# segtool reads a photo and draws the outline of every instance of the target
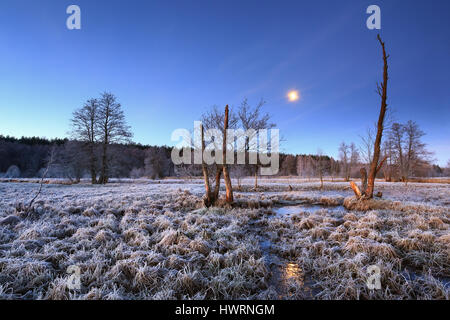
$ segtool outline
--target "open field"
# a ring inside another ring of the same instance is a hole
[[[19,203],[29,203],[39,187],[34,183],[0,183],[0,299],[450,299],[450,185],[437,183],[377,183],[376,189],[383,192],[383,199],[368,204],[364,211],[350,210],[352,192],[346,182],[326,182],[323,191],[317,181],[290,179],[261,180],[258,192],[253,191],[253,179],[243,180],[241,189],[235,193],[238,207],[202,209],[203,186],[200,180],[174,180],[150,181],[144,179],[110,184],[106,186],[45,184],[31,215],[25,216],[14,210]],[[371,290],[366,286],[367,268],[376,264],[381,270],[381,290]],[[81,269],[81,290],[68,290],[66,269],[73,264]]]

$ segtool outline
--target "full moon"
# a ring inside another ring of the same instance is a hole
[[[287,96],[289,101],[292,102],[298,101],[300,97],[299,91],[295,90],[292,90],[288,92]]]

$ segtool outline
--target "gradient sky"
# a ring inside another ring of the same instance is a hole
[[[175,128],[191,128],[202,112],[213,104],[238,106],[245,96],[253,105],[263,98],[267,101],[265,110],[271,114],[285,140],[281,151],[295,153],[315,153],[319,147],[326,153],[336,157],[340,141],[360,143],[360,135],[377,120],[380,102],[374,88],[382,76],[381,50],[376,39],[377,31],[366,29],[366,8],[372,4],[380,5],[382,16],[382,35],[391,56],[388,101],[397,121],[415,120],[427,134],[424,138],[439,164],[445,164],[450,156],[450,0],[331,1],[217,0],[200,1],[78,0],[1,0],[0,8],[0,134],[16,136],[44,136],[50,138],[67,136],[71,112],[89,98],[97,96],[104,90],[113,92],[119,99],[134,133],[134,140],[143,144],[174,145],[169,138]],[[80,5],[82,13],[82,29],[69,31],[66,27],[66,8],[72,4]],[[290,89],[300,90],[302,98],[298,103],[289,103],[285,96]]]

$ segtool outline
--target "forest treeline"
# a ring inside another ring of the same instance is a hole
[[[0,177],[13,178],[28,178],[41,177],[47,165],[49,153],[54,149],[55,156],[47,176],[53,178],[66,178],[74,181],[83,178],[89,178],[89,162],[82,150],[86,146],[83,142],[66,139],[49,139],[37,137],[27,137],[17,138],[0,135]],[[143,145],[134,143],[114,144],[110,146],[111,163],[110,170],[111,177],[122,178],[137,178],[146,177],[152,179],[168,177],[194,177],[202,175],[201,165],[173,165],[171,158],[172,147]],[[320,177],[321,172],[324,176],[335,178],[358,178],[361,165],[363,161],[355,155],[356,149],[351,160],[351,152],[347,155],[341,154],[340,160],[329,156],[280,154],[280,168],[278,176],[298,176],[304,178],[311,178]],[[430,164],[424,163],[417,168],[413,175],[419,177],[433,177],[446,176],[450,173],[444,168]],[[234,178],[254,175],[251,165],[232,165],[231,174]],[[97,144],[95,152],[100,155],[101,146]],[[348,151],[352,149],[341,145],[341,151]],[[100,163],[96,163],[99,168]]]

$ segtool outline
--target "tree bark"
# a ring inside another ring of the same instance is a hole
[[[374,150],[373,159],[371,163],[368,178],[368,186],[365,192],[365,196],[368,198],[373,198],[374,186],[377,173],[379,169],[379,165],[378,163],[380,155],[380,147],[383,133],[384,125],[384,121],[387,108],[387,95],[388,73],[388,56],[386,55],[385,44],[381,39],[380,35],[378,35],[377,38],[382,48],[383,54],[383,60],[384,64],[383,73],[383,82],[381,85],[381,89],[378,85],[378,92],[381,97],[381,105],[379,117],[377,125],[377,133],[374,145]]]
[[[352,181],[351,180],[350,185],[355,194],[358,199],[362,197],[362,194],[358,186]]]
[[[203,125],[200,125],[201,133],[201,140],[202,160],[202,170],[204,178],[205,188],[205,197],[204,202],[206,207],[208,207],[214,204],[216,200],[213,200],[214,195],[211,192],[211,190],[207,166],[203,159],[203,154],[205,149],[204,134],[204,130]]]
[[[365,168],[361,168],[360,170],[361,176],[361,185],[362,195],[365,195],[365,191],[366,191],[368,185],[368,181],[367,172]]]
[[[104,184],[106,184],[108,181],[108,176],[107,178],[108,173],[107,152],[107,147],[108,145],[106,141],[103,145],[102,164],[101,174],[99,183]]]
[[[223,158],[222,156],[223,168],[224,179],[226,190],[226,202],[228,203],[232,203],[233,201],[233,192],[232,187],[231,180],[229,175],[228,166],[226,163],[227,140],[227,134],[229,115],[229,109],[228,105],[226,105],[225,110],[223,140]]]
[[[220,167],[222,166],[217,165],[216,171],[215,182],[214,196],[214,201],[215,201],[219,198],[220,186],[221,180],[221,176],[223,169]]]
[[[96,184],[97,182],[97,175],[95,162],[95,156],[94,143],[92,142],[90,142],[90,151],[89,149],[90,155],[90,164],[91,182],[92,184]]]

